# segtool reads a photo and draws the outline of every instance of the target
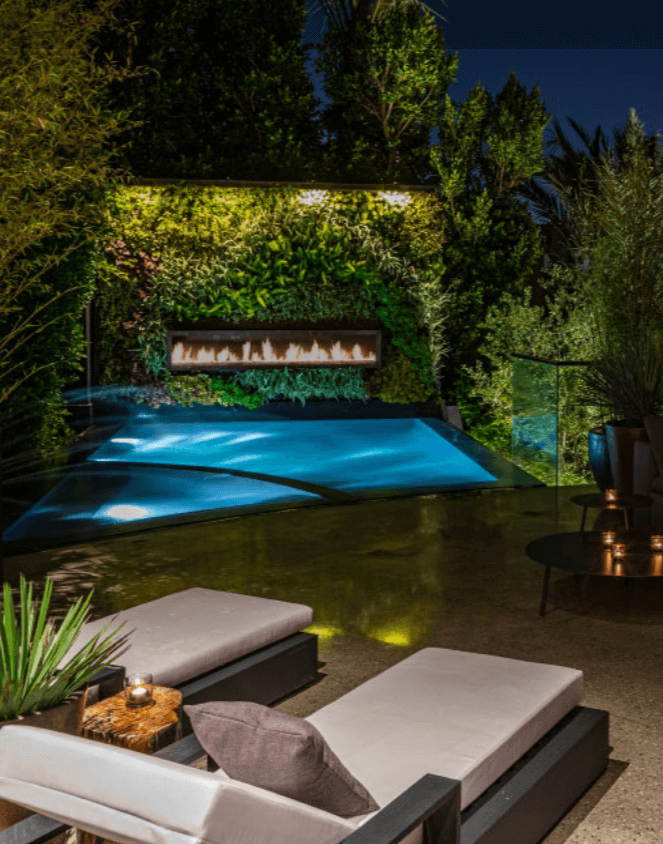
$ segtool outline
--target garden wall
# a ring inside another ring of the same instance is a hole
[[[438,401],[436,376],[444,350],[442,330],[446,299],[442,289],[443,224],[439,199],[432,191],[314,190],[295,187],[228,187],[221,185],[125,185],[108,196],[107,229],[98,244],[93,264],[97,281],[95,357],[100,384],[142,386],[149,404],[241,404],[254,409],[271,400],[344,399],[401,403]],[[380,368],[356,365],[241,367],[234,373],[207,366],[180,372],[168,369],[168,331],[196,329],[204,332],[267,329],[304,331],[319,329],[380,331]]]

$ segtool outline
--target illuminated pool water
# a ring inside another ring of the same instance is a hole
[[[521,485],[526,475],[438,419],[395,419],[241,420],[197,418],[194,410],[183,422],[146,417],[133,418],[3,533],[5,541],[20,542],[69,537],[78,539],[129,528],[157,526],[165,520],[206,518],[274,508],[345,502],[378,497],[480,487]]]

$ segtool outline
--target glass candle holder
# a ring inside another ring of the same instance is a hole
[[[613,531],[603,531],[602,534],[602,541],[603,545],[608,546],[614,546],[616,539],[616,533]]]
[[[605,495],[606,501],[611,502],[615,502],[618,497],[618,491],[615,489],[605,489]]]
[[[614,544],[612,547],[612,551],[615,562],[622,561],[625,555],[626,551],[626,546],[623,544]]]
[[[650,546],[652,550],[657,551],[663,551],[663,535],[658,535],[654,534],[650,536]]]
[[[651,555],[650,572],[651,576],[663,576],[663,552],[656,552]]]
[[[144,706],[152,703],[153,697],[153,678],[151,674],[147,673],[135,673],[126,676],[124,682],[124,695],[127,706],[134,707]]]

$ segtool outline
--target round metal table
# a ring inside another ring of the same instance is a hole
[[[583,507],[583,511],[580,530],[584,531],[586,521],[586,517],[588,508],[595,508],[605,510],[616,510],[620,509],[624,511],[625,528],[628,530],[632,525],[632,511],[636,508],[651,506],[653,501],[649,496],[643,495],[636,495],[620,496],[614,501],[607,501],[604,495],[600,493],[592,493],[573,496],[570,500],[574,503]],[[629,522],[629,514],[631,518]]]
[[[548,535],[534,540],[527,545],[526,552],[531,559],[545,567],[540,609],[541,617],[545,614],[551,567],[574,573],[575,576],[592,575],[623,578],[625,585],[634,577],[663,577],[663,550],[652,550],[650,546],[650,534],[638,531],[616,532],[614,545],[623,545],[623,556],[616,554],[614,547],[603,543],[603,532],[578,532]]]

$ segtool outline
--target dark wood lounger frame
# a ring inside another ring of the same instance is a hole
[[[244,700],[266,705],[270,705],[292,694],[316,679],[318,672],[318,640],[316,635],[299,632],[257,650],[176,687],[183,694],[183,703],[188,705],[217,700]],[[122,691],[125,671],[120,665],[100,671],[87,685],[100,685],[100,700]],[[182,716],[184,737],[192,733],[189,719],[183,711]]]
[[[540,741],[464,811],[460,812],[460,781],[430,774],[425,775],[358,829],[345,838],[341,844],[396,844],[420,824],[424,824],[426,844],[537,844],[606,769],[611,748],[609,744],[609,712],[577,706],[540,740]],[[67,829],[65,825],[41,815],[34,815],[0,833],[0,844],[42,844]],[[193,733],[157,753],[158,757],[188,765],[205,754]]]

